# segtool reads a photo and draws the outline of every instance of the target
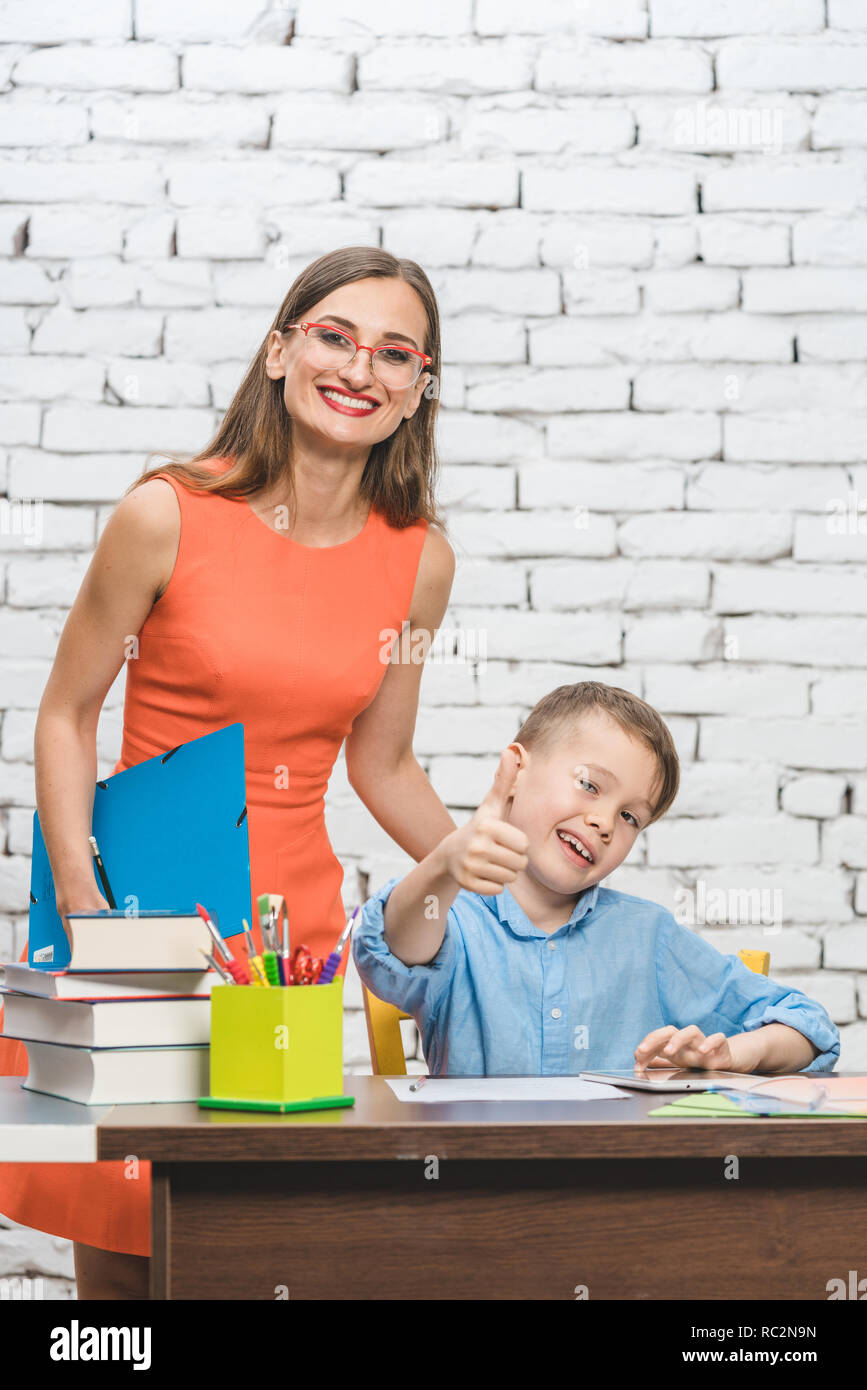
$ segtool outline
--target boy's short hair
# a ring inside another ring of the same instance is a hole
[[[515,740],[528,748],[548,748],[570,725],[574,726],[589,710],[600,709],[611,717],[630,735],[640,740],[655,755],[659,770],[659,787],[649,824],[662,817],[674,801],[679,785],[679,761],[670,731],[656,710],[646,702],[621,688],[594,681],[587,681],[558,687],[537,702],[515,736]]]

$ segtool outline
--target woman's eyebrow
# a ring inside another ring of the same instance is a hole
[[[387,342],[394,341],[403,341],[418,349],[415,340],[408,336],[399,332],[390,332],[383,335]],[[353,322],[339,316],[332,314],[327,314],[322,316],[322,320],[329,319],[357,333],[357,327]]]

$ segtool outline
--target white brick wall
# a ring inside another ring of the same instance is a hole
[[[485,635],[486,662],[430,665],[424,678],[416,752],[459,821],[487,787],[496,753],[535,700],[558,683],[595,677],[641,693],[667,716],[684,762],[682,792],[670,818],[654,827],[611,883],[672,905],[682,887],[783,894],[782,930],[769,938],[761,925],[704,923],[701,933],[723,949],[768,946],[775,970],[823,1000],[842,1027],[844,1067],[867,1067],[867,51],[867,12],[860,0],[474,0],[414,6],[399,0],[299,0],[254,8],[238,0],[92,0],[82,9],[54,0],[0,6],[0,602],[0,953],[16,954],[24,940],[33,795],[32,724],[65,616],[105,517],[152,450],[195,451],[213,430],[291,277],[322,251],[360,241],[417,259],[429,273],[442,307],[445,367],[438,441],[458,570],[446,626]],[[346,903],[410,864],[355,799],[339,761],[328,793],[328,825],[346,875]],[[35,1233],[0,1229],[0,1270],[41,1270],[50,1297],[70,1293],[69,1249]],[[349,977],[346,1052],[352,1068],[368,1066],[359,982]],[[98,737],[102,772],[118,752],[122,680],[109,693]],[[41,500],[38,536],[21,528],[27,498]]]

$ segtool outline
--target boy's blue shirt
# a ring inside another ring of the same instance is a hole
[[[751,971],[734,954],[724,955],[676,920],[667,909],[650,901],[596,885],[582,892],[568,922],[550,934],[535,927],[506,887],[501,894],[485,896],[461,889],[448,912],[444,940],[436,957],[426,965],[407,966],[389,951],[383,936],[383,907],[398,878],[392,878],[367,901],[353,937],[353,954],[362,980],[375,995],[412,1015],[419,1028],[430,1075],[570,1075],[586,1069],[633,1068],[635,1047],[654,1028],[695,1024],[706,1034],[720,1031],[729,1036],[776,1021],[796,1028],[821,1050],[804,1072],[833,1069],[840,1054],[839,1032],[823,1007],[803,993]]]

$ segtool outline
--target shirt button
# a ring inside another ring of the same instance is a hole
[[[557,1019],[561,1018],[561,1010],[556,1007],[552,1009],[551,1014],[552,1018]]]
[[[557,947],[557,943],[553,940],[549,940],[547,944],[550,951],[554,951]]]

